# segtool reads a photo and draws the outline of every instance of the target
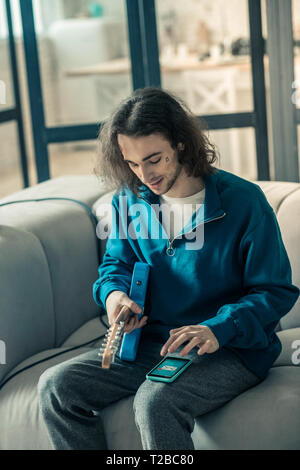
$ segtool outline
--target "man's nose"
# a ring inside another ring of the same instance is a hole
[[[145,183],[150,183],[148,182],[154,179],[153,174],[151,177],[151,170],[146,168],[141,167],[140,170],[140,179]]]

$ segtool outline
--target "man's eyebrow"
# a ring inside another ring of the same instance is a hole
[[[143,158],[142,161],[145,161],[149,159],[154,156],[159,155],[163,152],[160,151],[159,152],[155,152]],[[136,163],[129,160],[124,159],[124,161],[134,163]]]

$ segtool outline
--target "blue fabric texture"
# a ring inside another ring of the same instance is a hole
[[[221,348],[227,348],[239,356],[247,367],[259,377],[263,379],[281,351],[281,343],[274,330],[281,318],[289,312],[299,297],[299,288],[292,284],[291,268],[275,213],[258,185],[224,170],[216,169],[214,173],[205,176],[205,202],[193,215],[180,234],[170,243],[160,220],[161,213],[157,214],[160,204],[159,196],[145,186],[141,186],[138,198],[127,186],[115,192],[112,202],[112,228],[106,244],[106,251],[99,269],[99,277],[93,286],[94,301],[105,308],[106,298],[114,289],[129,293],[134,262],[141,261],[150,264],[149,297],[149,322],[143,329],[143,334],[159,338],[164,341],[168,339],[170,329],[185,325],[202,324],[210,328],[217,338]],[[169,246],[174,250],[172,257],[166,251]]]

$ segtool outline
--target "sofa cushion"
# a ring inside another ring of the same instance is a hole
[[[296,182],[272,181],[254,181],[255,184],[259,185],[262,190],[263,190],[268,201],[271,206],[276,214],[284,200],[300,188],[300,184]]]
[[[299,389],[300,385],[300,367],[290,366],[282,367],[278,361],[277,367],[271,369],[266,380],[236,398],[217,410],[196,419],[196,423],[192,436],[196,449],[299,449],[300,417],[298,412],[300,405]],[[36,365],[16,376],[0,390],[0,449],[50,449],[51,447],[45,426],[39,412],[37,397],[37,385],[40,375],[49,367],[89,350],[89,347],[82,347]],[[142,450],[140,436],[136,426],[132,407],[134,396],[119,401],[105,408],[100,414],[103,421],[108,447],[112,450]],[[11,374],[35,362],[80,343],[90,340],[104,333],[105,329],[97,317],[88,322],[70,336],[61,348],[47,350],[35,355],[18,365]],[[283,348],[288,347],[283,356],[289,354],[289,342],[287,332],[280,332]],[[90,347],[99,347],[101,340],[93,343]],[[282,340],[285,335],[287,341]]]
[[[90,341],[98,336],[105,335],[107,330],[108,324],[108,320],[106,315],[101,317],[105,324],[104,326],[100,319],[100,315],[90,320],[83,325],[74,332],[66,339],[62,345],[62,347],[70,347],[78,345]],[[93,346],[97,346],[101,344],[101,340],[93,343]]]
[[[250,389],[218,409],[196,419],[195,425],[192,435],[193,442],[196,450],[237,450],[300,449],[299,437],[300,433],[300,397],[299,393],[300,383],[300,368],[290,367],[277,367],[271,369],[267,379],[258,385]],[[106,431],[108,447],[115,450],[119,449],[138,450],[142,449],[140,437],[134,421],[134,415],[132,410],[133,402],[133,397],[128,397],[106,408],[101,412]]]
[[[37,384],[40,376],[47,368],[85,352],[90,349],[86,347],[71,351],[36,365],[22,372],[14,377],[0,389],[0,449],[7,450],[44,450],[51,449],[51,445],[45,425],[39,410],[37,390]],[[63,352],[66,348],[57,348],[43,351],[31,357],[19,364],[19,366],[12,370],[10,374],[14,373],[22,368],[56,353]]]
[[[197,418],[194,433],[194,439],[198,450],[203,447],[199,444],[203,440],[211,448],[221,449],[250,450],[286,450],[293,449],[300,450],[299,436],[300,432],[300,396],[299,392],[300,386],[300,368],[294,366],[272,367],[266,379],[261,383],[242,394],[222,407],[204,416]]]
[[[103,338],[93,342],[89,345],[67,352],[68,349],[95,339],[100,336],[104,337],[107,328],[100,322],[99,317],[95,317],[87,322],[68,337],[61,348],[47,349],[32,356],[21,362],[6,375],[5,380],[13,375],[17,372],[26,367],[33,366],[26,370],[21,372],[10,380],[0,390],[0,449],[11,450],[15,449],[42,450],[51,448],[50,442],[45,425],[40,415],[39,411],[37,395],[37,385],[40,375],[48,368],[87,351],[91,348],[100,347]],[[34,363],[58,353],[63,353],[58,356],[35,365]],[[107,317],[104,317],[104,321],[107,322]]]
[[[292,272],[292,280],[295,285],[299,287],[300,285],[300,253],[299,249],[300,231],[300,226],[299,222],[300,218],[300,190],[294,192],[282,202],[277,215],[278,220],[281,230],[283,240],[290,260]],[[289,313],[281,319],[280,323],[282,329],[286,329],[300,327],[300,296],[297,301]]]
[[[0,203],[18,200],[52,197],[67,197],[79,200],[91,207],[95,200],[99,198],[103,194],[107,193],[108,190],[102,180],[94,175],[67,175],[62,177],[53,178],[14,193],[1,199]]]
[[[54,346],[55,338],[55,331],[54,310],[51,281],[46,254],[40,241],[35,235],[26,231],[6,226],[0,225],[0,324],[0,339],[6,343],[6,364],[0,364],[0,380],[14,367],[25,358],[29,357],[40,351]]]
[[[96,316],[99,311],[99,307],[94,301],[92,294],[92,287],[98,276],[99,259],[98,254],[98,241],[96,235],[96,229],[91,217],[81,205],[71,201],[51,200],[38,202],[28,202],[0,207],[0,223],[32,233],[40,242],[48,265],[51,282],[53,308],[54,312],[55,342],[54,346],[60,346],[69,335],[88,320]],[[48,181],[11,196],[4,200],[29,199],[36,197],[49,197],[54,196],[79,197],[84,202],[91,204],[103,191],[103,187],[97,187],[92,177],[66,177]]]

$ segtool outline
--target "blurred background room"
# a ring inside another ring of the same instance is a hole
[[[300,77],[300,0],[143,0],[0,0],[0,197],[4,197],[21,189],[58,176],[93,174],[97,155],[97,135],[100,125],[119,102],[134,89],[150,85],[159,86],[173,92],[183,99],[195,113],[206,121],[210,138],[216,145],[220,155],[218,166],[249,180],[299,181]]]

